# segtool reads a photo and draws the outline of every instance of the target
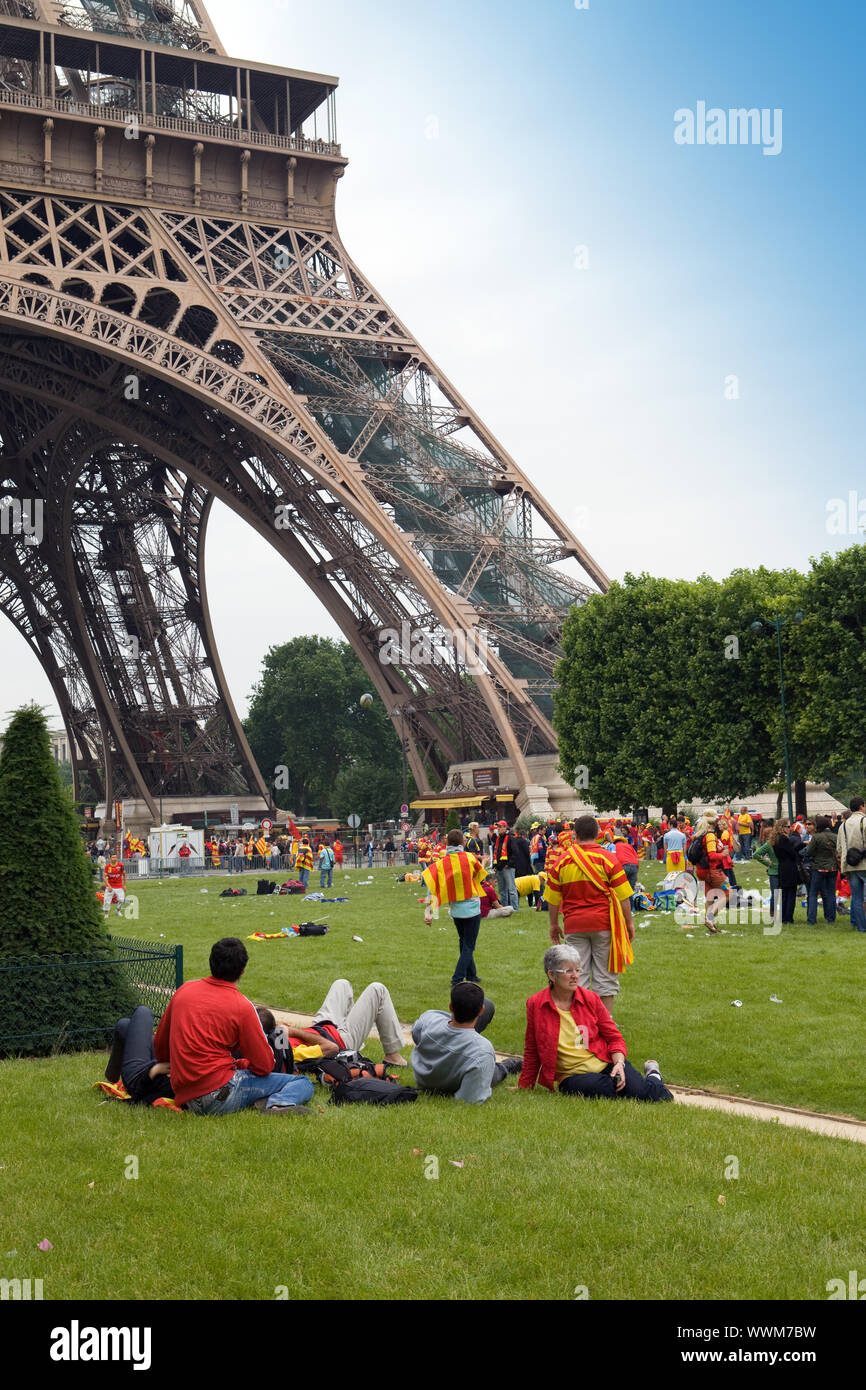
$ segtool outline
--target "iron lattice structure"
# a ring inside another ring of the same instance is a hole
[[[80,774],[102,798],[142,797],[154,813],[157,795],[269,794],[232,705],[213,638],[202,565],[209,509],[217,497],[243,518],[298,571],[355,648],[397,727],[408,733],[410,762],[419,788],[427,792],[456,760],[509,757],[522,784],[532,782],[525,757],[557,747],[550,720],[553,671],[564,614],[607,578],[352,261],[335,229],[334,194],[346,162],[336,141],[335,79],[226,58],[201,4],[121,0],[68,6],[48,0],[0,0],[0,500],[7,523],[0,539],[0,606],[35,651],[56,693]],[[382,664],[382,633],[401,634],[398,657]],[[42,509],[40,540],[18,522],[37,503]]]

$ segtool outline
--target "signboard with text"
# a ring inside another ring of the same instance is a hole
[[[490,789],[499,786],[499,768],[477,768],[473,770],[473,785],[475,789]]]

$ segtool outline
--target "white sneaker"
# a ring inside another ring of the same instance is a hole
[[[662,1080],[658,1061],[651,1059],[644,1062],[644,1075],[648,1078],[657,1076],[660,1081]]]

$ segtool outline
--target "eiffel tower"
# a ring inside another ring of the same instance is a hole
[[[271,769],[258,769],[231,699],[214,639],[202,561],[212,500],[224,502],[295,568],[355,649],[402,738],[417,785],[424,795],[462,782],[461,763],[504,763],[522,809],[549,810],[549,793],[537,770],[553,768],[552,687],[562,623],[569,607],[608,585],[604,573],[353,262],[335,227],[335,193],[347,162],[338,143],[334,77],[239,60],[226,55],[200,0],[0,0],[0,606],[36,654],[55,694],[73,751],[75,784],[107,807],[122,797],[144,825],[154,823],[163,797],[172,811],[272,806]]]

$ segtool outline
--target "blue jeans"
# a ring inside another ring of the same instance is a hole
[[[333,885],[332,881],[333,871],[333,866],[320,869],[320,889],[331,888]]]
[[[460,953],[451,983],[454,985],[465,980],[472,982],[477,981],[477,972],[474,960],[474,949],[479,933],[481,921],[481,914],[470,917],[456,917],[452,919],[457,930],[460,946]]]
[[[864,880],[866,880],[866,871],[849,869],[846,875],[851,888],[851,905],[850,914],[852,923],[859,932],[866,932],[866,913],[864,913]]]
[[[813,925],[817,924],[817,906],[819,890],[821,895],[825,922],[834,922],[836,918],[836,896],[835,892],[836,870],[818,871],[813,868],[808,888],[807,913],[807,923]]]
[[[300,1105],[311,1099],[314,1092],[313,1082],[308,1077],[274,1072],[263,1076],[258,1076],[248,1070],[237,1070],[224,1088],[227,1092],[224,1099],[220,1100],[221,1091],[213,1092],[188,1102],[185,1107],[192,1112],[201,1115],[220,1115],[229,1114],[251,1106],[259,1099],[268,1098],[268,1110],[274,1105]]]
[[[770,914],[773,918],[777,901],[777,895],[779,892],[779,879],[778,874],[768,873],[769,886],[771,894]]]
[[[740,849],[741,857],[746,860],[751,859],[752,832],[740,834]]]
[[[305,868],[297,870],[298,880],[306,889],[308,885],[309,875],[310,870]]]
[[[516,912],[519,908],[519,897],[515,883],[515,871],[512,867],[496,868],[497,894],[503,906],[512,906]]]

